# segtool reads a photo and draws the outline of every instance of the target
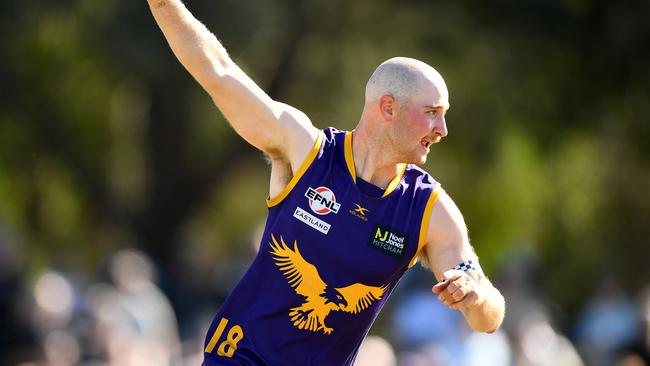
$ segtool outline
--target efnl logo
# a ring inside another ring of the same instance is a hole
[[[403,257],[405,249],[408,239],[406,234],[390,228],[381,224],[377,224],[373,229],[371,238],[369,238],[368,245],[374,249],[384,254],[399,258]]]
[[[338,213],[341,204],[336,202],[335,194],[329,188],[321,186],[315,189],[309,187],[304,195],[309,199],[309,204],[312,211],[319,215],[325,215],[331,212]]]

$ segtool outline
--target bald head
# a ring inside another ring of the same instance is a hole
[[[408,102],[416,95],[422,92],[423,88],[428,85],[432,85],[441,93],[447,94],[446,86],[442,77],[434,68],[423,62],[412,58],[402,57],[394,57],[384,62],[377,67],[371,76],[366,86],[365,97],[366,104],[374,102],[378,100],[384,95],[389,95],[401,102]]]

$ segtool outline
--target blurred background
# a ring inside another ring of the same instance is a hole
[[[650,269],[650,27],[650,1],[563,0],[495,1],[282,0],[216,1],[185,0],[189,9],[217,35],[233,57],[272,97],[305,111],[317,127],[353,128],[360,117],[365,82],[378,63],[397,54],[418,58],[436,67],[447,80],[452,108],[447,115],[450,136],[432,150],[425,168],[440,181],[462,210],[484,270],[506,296],[508,308],[504,326],[492,336],[470,333],[459,314],[446,310],[430,293],[433,275],[420,268],[411,269],[371,330],[357,360],[358,365],[649,365]],[[233,131],[204,92],[174,58],[144,1],[4,0],[0,18],[0,365],[200,365],[204,335],[213,315],[253,259],[265,216],[269,169],[262,154],[243,142]]]

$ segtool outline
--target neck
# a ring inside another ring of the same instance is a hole
[[[352,150],[357,178],[358,177],[383,189],[387,187],[390,182],[399,172],[399,162],[395,159],[391,157],[389,146],[383,137],[386,135],[378,131],[372,131],[366,126],[370,125],[361,121],[353,132],[352,141]]]

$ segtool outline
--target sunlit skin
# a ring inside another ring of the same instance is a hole
[[[445,116],[449,106],[449,95],[444,79],[432,68],[428,67],[421,72],[419,81],[410,92],[408,97],[400,100],[390,95],[383,95],[377,100],[367,100],[358,125],[353,134],[353,154],[358,176],[382,188],[394,177],[399,163],[424,164],[432,144],[440,142],[448,133]]]
[[[449,106],[447,94],[439,92],[438,87],[432,83],[427,83],[421,94],[409,102],[401,104],[394,124],[395,134],[394,146],[401,149],[402,158],[403,162],[421,165],[425,163],[432,144],[440,142],[448,133],[445,116]]]

